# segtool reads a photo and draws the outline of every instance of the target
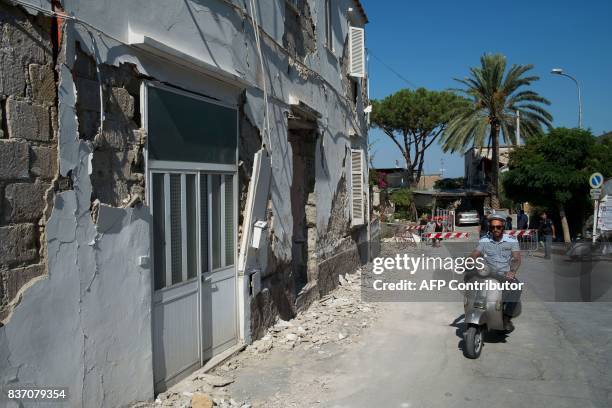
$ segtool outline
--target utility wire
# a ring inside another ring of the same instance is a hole
[[[377,60],[385,67],[394,74],[400,79],[406,83],[411,87],[416,89],[418,86],[409,80],[407,79],[388,64],[375,54],[370,50],[372,49],[368,49],[369,54]]]

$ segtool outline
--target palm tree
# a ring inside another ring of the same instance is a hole
[[[520,129],[523,139],[542,132],[542,124],[551,129],[552,116],[541,105],[550,105],[549,101],[531,90],[524,88],[539,80],[539,76],[524,76],[534,65],[513,65],[506,71],[507,65],[505,56],[498,54],[485,54],[480,58],[481,66],[470,68],[471,76],[455,80],[464,85],[466,89],[454,89],[466,98],[466,103],[458,106],[452,113],[452,117],[441,140],[445,152],[463,151],[470,146],[484,147],[486,142],[492,149],[493,169],[489,191],[491,195],[491,205],[497,209],[499,205],[499,141],[501,132],[504,144],[518,144],[515,132],[516,124],[516,111],[520,114]]]

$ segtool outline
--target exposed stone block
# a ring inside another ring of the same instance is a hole
[[[6,140],[0,140],[0,179],[15,179],[28,178],[29,160],[28,144],[22,141]]]
[[[6,186],[5,195],[4,213],[8,222],[14,223],[31,221],[36,223],[42,216],[46,203],[45,196],[46,191],[49,187],[49,184],[39,183],[14,183]]]
[[[51,60],[51,44],[45,29],[31,23],[24,13],[13,7],[0,4],[0,95],[14,95],[25,96],[28,64],[33,63],[44,64]]]
[[[115,87],[111,89],[110,97],[107,108],[109,113],[120,118],[131,119],[134,117],[134,113],[135,105],[134,97],[124,88],[119,88]]]
[[[79,110],[78,115],[79,137],[84,140],[94,140],[94,138],[97,134],[99,130],[100,120],[100,112],[98,111]]]
[[[56,86],[54,72],[50,64],[43,65],[37,64],[30,64],[28,68],[31,90],[32,88],[32,94],[34,101],[42,105],[49,106],[55,104],[56,94]]]
[[[9,302],[14,299],[20,289],[28,282],[34,278],[44,275],[46,272],[45,264],[34,264],[29,266],[0,271],[0,287],[3,293],[0,293],[0,310],[4,309]]]
[[[6,107],[7,113],[7,125],[9,137],[13,139],[22,139],[40,141],[48,141],[51,137],[51,129],[50,125],[51,121],[50,112],[49,108],[44,106],[31,104],[27,102],[18,100],[11,97],[8,98]]]
[[[30,149],[30,171],[32,175],[40,177],[47,180],[53,179],[57,173],[57,162],[58,160],[56,148],[41,147],[33,146]]]
[[[95,134],[94,145],[97,148],[110,148],[116,150],[123,150],[130,145],[137,143],[140,136],[137,128],[131,121],[126,123],[122,121],[109,120],[105,120],[102,133]]]
[[[77,101],[77,107],[79,110],[87,110],[96,112],[100,112],[100,87],[98,81],[77,77],[76,79]]]
[[[0,265],[6,265],[10,266],[21,263],[30,262],[36,259],[37,255],[35,232],[35,228],[34,224],[20,224],[18,225],[0,227],[0,241],[3,245],[0,245]]]

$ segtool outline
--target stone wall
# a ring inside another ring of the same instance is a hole
[[[33,279],[46,274],[45,226],[51,210],[54,191],[60,188],[57,173],[57,113],[56,106],[57,92],[51,36],[51,26],[50,19],[30,17],[17,9],[0,4],[0,108],[1,112],[0,149],[0,321],[7,321],[15,304],[20,300],[20,289]]]
[[[98,200],[102,203],[117,207],[130,206],[137,202],[144,201],[144,164],[143,149],[145,141],[144,134],[141,129],[139,98],[141,80],[134,67],[128,64],[123,64],[117,68],[102,63],[98,68],[100,70],[99,79],[94,58],[77,49],[77,56],[74,68],[75,81],[77,93],[77,102],[76,107],[79,126],[79,138],[91,142],[93,149],[91,183],[93,188],[92,201]],[[100,130],[100,87],[102,91],[104,122]]]

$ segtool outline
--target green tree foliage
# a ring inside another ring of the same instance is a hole
[[[396,145],[404,158],[411,177],[410,184],[417,184],[422,174],[425,154],[427,149],[439,136],[445,128],[447,123],[450,119],[450,113],[463,99],[452,93],[445,91],[431,91],[420,88],[414,91],[407,89],[403,89],[381,100],[372,101],[373,109],[371,117],[371,121],[374,126],[380,128]]]
[[[458,189],[463,188],[465,180],[464,177],[460,177],[456,178],[445,178],[438,180],[434,183],[434,188],[439,190]]]
[[[408,219],[416,217],[415,210],[413,202],[413,195],[412,191],[408,188],[401,188],[394,191],[390,194],[390,201],[395,204],[396,209],[395,214],[397,218]],[[411,212],[413,215],[411,216]]]
[[[588,178],[591,173],[598,171],[608,177],[612,176],[612,141],[600,140],[592,135],[590,131],[579,129],[555,128],[545,136],[536,136],[527,140],[525,145],[514,150],[510,155],[509,170],[504,176],[503,182],[506,195],[516,201],[526,201],[542,207],[558,209],[563,224],[567,205],[580,203],[579,208],[587,208],[589,192]],[[563,231],[567,241],[569,235],[569,231]],[[583,220],[585,214],[574,214]]]
[[[521,124],[521,136],[525,139],[539,134],[543,124],[550,129],[552,117],[541,105],[550,105],[549,101],[527,87],[540,78],[526,73],[534,67],[530,65],[512,65],[508,70],[505,56],[498,54],[484,54],[480,59],[481,66],[470,68],[470,76],[463,79],[455,79],[466,88],[454,90],[468,99],[471,103],[459,105],[452,113],[452,118],[443,134],[442,141],[444,151],[462,151],[473,146],[482,147],[491,145],[493,166],[490,187],[493,208],[499,207],[499,149],[500,133],[504,144],[517,144],[515,133],[516,121],[516,111],[520,112]]]

